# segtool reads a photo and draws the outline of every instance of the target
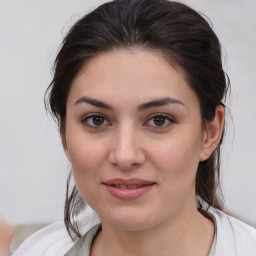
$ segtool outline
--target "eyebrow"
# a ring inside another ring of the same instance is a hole
[[[94,99],[83,96],[74,103],[76,105],[80,103],[87,103],[100,108],[106,109],[113,110],[113,107],[110,105],[99,100]]]
[[[143,111],[149,108],[163,106],[171,104],[178,104],[185,105],[184,103],[177,99],[170,97],[166,97],[164,98],[158,99],[147,102],[139,105],[138,108],[139,111]],[[99,100],[94,99],[84,96],[83,96],[74,103],[74,105],[76,105],[80,103],[87,103],[100,108],[111,110],[115,109],[110,105]]]
[[[158,99],[145,103],[142,104],[138,106],[138,110],[141,111],[145,110],[149,108],[163,106],[171,104],[179,104],[184,105],[184,103],[177,99],[170,97],[166,97],[164,98]]]

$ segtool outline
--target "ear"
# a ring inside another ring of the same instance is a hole
[[[200,156],[200,161],[204,161],[208,159],[212,153],[217,147],[220,141],[222,135],[224,124],[225,114],[225,110],[223,106],[219,105],[216,108],[215,112],[215,116],[213,120],[211,121],[207,121],[206,126],[204,130],[203,138]]]
[[[64,152],[69,161],[70,161],[70,156],[68,148],[66,139],[65,134],[61,134],[61,139]]]

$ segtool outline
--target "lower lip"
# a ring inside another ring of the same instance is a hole
[[[143,186],[138,188],[124,189],[122,189],[117,187],[106,185],[105,185],[108,190],[110,193],[112,195],[120,199],[135,199],[141,196],[146,193],[150,190],[152,189],[152,187],[156,184],[152,184],[152,185]]]

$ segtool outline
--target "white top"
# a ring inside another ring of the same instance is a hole
[[[102,229],[101,224],[98,224],[93,227],[84,235],[79,239],[71,249],[64,255],[67,256],[90,256],[90,254],[92,243],[94,239],[97,236],[98,232]],[[214,256],[215,254],[216,245],[217,237],[215,232],[214,239],[211,249],[208,256]]]
[[[217,236],[215,252],[214,256],[256,256],[256,229],[234,218],[227,215],[221,211],[210,207],[210,212],[215,219],[216,227],[216,238]],[[64,223],[58,222],[42,229],[26,240],[16,251],[12,256],[64,256],[74,245],[65,228]],[[100,221],[98,218],[89,207],[86,211],[86,216],[83,218],[87,220],[82,227],[82,233],[84,234]]]

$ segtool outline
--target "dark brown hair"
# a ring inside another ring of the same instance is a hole
[[[144,49],[158,51],[176,67],[184,71],[188,83],[198,96],[201,108],[202,124],[214,119],[216,107],[225,97],[229,84],[229,80],[222,68],[221,49],[219,41],[208,22],[196,11],[181,3],[165,0],[116,0],[104,4],[80,19],[70,30],[64,39],[60,50],[55,60],[53,80],[47,90],[49,103],[52,115],[57,121],[61,135],[65,136],[66,101],[73,80],[83,65],[91,58],[101,53],[115,49]],[[196,195],[209,205],[221,209],[221,203],[217,191],[219,184],[220,156],[220,144],[210,157],[205,161],[199,163],[196,179]],[[74,239],[81,236],[78,224],[73,220],[85,205],[75,185],[69,192],[70,175],[68,179],[65,209],[65,223],[70,236]],[[198,209],[202,211],[203,205],[198,200]]]

